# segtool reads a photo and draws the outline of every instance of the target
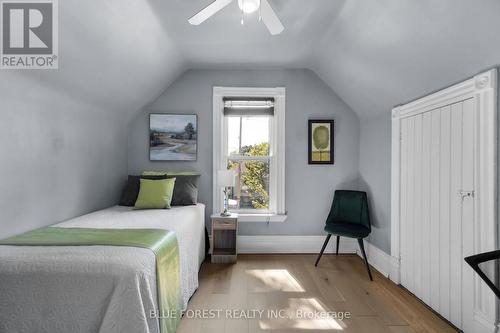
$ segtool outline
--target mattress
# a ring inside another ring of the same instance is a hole
[[[141,248],[109,246],[36,246],[0,246],[0,332],[134,332],[159,333],[158,319],[151,317],[151,311],[157,310],[155,256],[150,250]],[[198,287],[198,270],[204,258],[205,246],[204,204],[194,206],[174,207],[168,210],[134,210],[128,207],[115,206],[60,223],[53,226],[68,228],[78,227],[93,228],[153,228],[170,230],[176,233],[179,246],[182,308],[186,308],[189,299]]]

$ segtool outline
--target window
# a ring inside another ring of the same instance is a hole
[[[229,88],[215,87],[214,93],[214,211],[220,211],[223,207],[223,197],[221,189],[216,187],[217,181],[217,170],[229,169],[235,171],[236,177],[235,187],[228,188],[228,204],[231,211],[239,213],[241,221],[284,221],[285,217],[284,164],[284,124],[285,88]]]
[[[258,211],[269,212],[269,192],[270,170],[269,168],[271,160],[270,151],[270,125],[272,126],[273,117],[269,115],[245,115],[243,110],[235,114],[229,114],[225,113],[227,128],[227,151],[224,157],[227,161],[227,169],[235,170],[236,176],[236,184],[234,188],[230,189],[229,196],[229,208],[235,211],[241,211],[254,212]]]

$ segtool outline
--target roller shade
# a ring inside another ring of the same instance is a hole
[[[224,116],[274,116],[274,98],[267,97],[263,98],[249,98],[247,97],[243,98],[235,97],[227,98],[223,98],[224,106]]]

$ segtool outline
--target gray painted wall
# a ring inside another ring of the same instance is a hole
[[[131,115],[159,95],[183,70],[182,59],[148,1],[134,0],[130,1],[110,0],[106,2],[69,0],[59,2],[59,70],[0,70],[0,172],[2,179],[0,186],[0,238],[50,224],[116,203],[127,169],[126,127]]]
[[[390,112],[385,115],[369,118],[363,118],[360,123],[360,141],[359,162],[360,188],[368,193],[370,204],[372,220],[372,232],[369,238],[370,243],[376,246],[387,253],[390,253],[390,228],[391,160],[391,121]]]
[[[128,167],[131,174],[137,174],[144,170],[151,170],[198,171],[202,173],[200,188],[200,201],[207,204],[207,216],[211,212],[212,202],[212,86],[235,86],[268,87],[285,86],[287,89],[286,112],[286,199],[288,218],[285,223],[241,223],[240,233],[244,235],[323,235],[323,226],[330,207],[334,189],[357,188],[359,145],[359,122],[357,117],[328,86],[310,70],[267,70],[263,71],[245,70],[189,70],[173,83],[166,91],[130,124]],[[197,162],[150,162],[148,152],[148,116],[149,112],[182,113],[197,113],[199,123],[198,158]],[[335,166],[308,166],[307,161],[307,120],[314,117],[335,119]]]
[[[26,82],[21,86],[15,85],[18,89],[31,92],[30,96],[22,97],[13,91],[2,96],[0,119],[0,155],[2,159],[0,166],[2,177],[0,188],[0,239],[32,229],[47,225],[114,204],[126,174],[126,140],[124,122],[118,113],[109,113],[93,105],[72,99],[62,93],[39,86],[34,89],[33,85]]]

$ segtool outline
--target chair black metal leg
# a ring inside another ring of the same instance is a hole
[[[364,259],[369,276],[370,280],[373,281],[372,275],[370,269],[367,259],[364,247],[363,239],[362,238],[358,238],[358,242]]]
[[[339,248],[340,236],[337,236],[336,250],[336,254],[337,256],[339,252]]]
[[[324,251],[330,239],[331,235],[332,234],[328,234],[323,245],[320,253],[316,261],[315,266],[317,266]]]

